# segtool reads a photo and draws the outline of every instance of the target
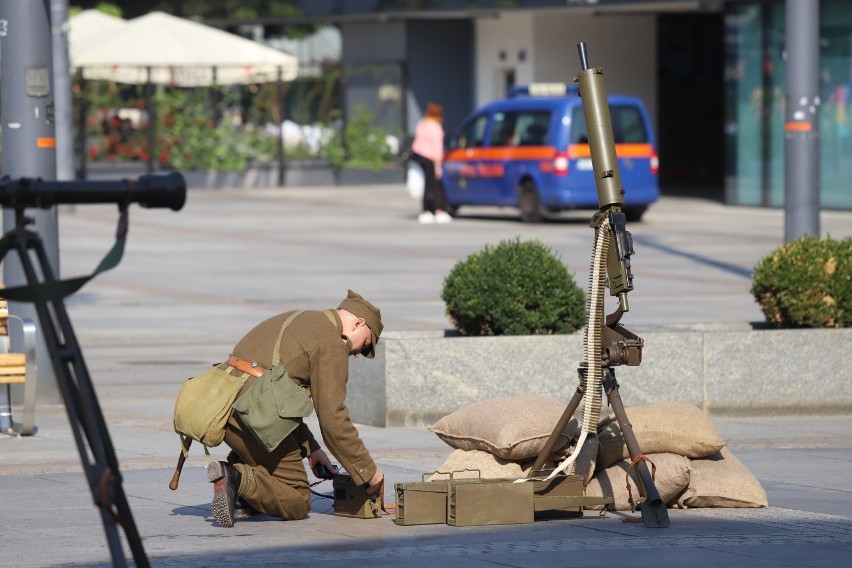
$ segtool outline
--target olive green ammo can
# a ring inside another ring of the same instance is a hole
[[[446,523],[452,526],[470,526],[516,524],[525,524],[534,522],[533,484],[528,482],[515,483],[512,479],[479,479],[475,480],[450,480],[448,489]]]
[[[449,486],[448,482],[435,481],[429,482],[397,483],[395,487],[396,516],[395,524],[402,525],[443,524],[447,523],[447,495]]]

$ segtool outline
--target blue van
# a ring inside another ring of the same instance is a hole
[[[524,222],[541,222],[550,213],[575,209],[598,209],[598,202],[581,100],[575,85],[539,84],[514,89],[507,98],[492,102],[472,113],[450,138],[443,165],[443,179],[449,210],[453,214],[459,207],[478,205],[517,207]],[[651,203],[659,198],[658,171],[659,164],[655,136],[645,106],[638,98],[626,96],[608,96],[616,150],[625,195],[625,213],[629,221],[638,221]]]

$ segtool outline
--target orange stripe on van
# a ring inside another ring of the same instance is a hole
[[[620,158],[649,158],[654,154],[653,145],[646,143],[623,143],[619,144],[615,144],[616,155]],[[590,147],[588,144],[570,144],[568,152],[570,159],[587,158],[591,156]]]
[[[55,137],[38,137],[36,141],[37,148],[56,148],[56,142]]]
[[[520,146],[510,147],[504,146],[502,147],[456,149],[452,150],[446,154],[445,161],[456,161],[489,160],[499,161],[549,159],[554,157],[556,153],[556,149],[552,146]]]

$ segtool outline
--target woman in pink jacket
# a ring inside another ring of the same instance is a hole
[[[444,131],[442,125],[442,107],[439,103],[429,102],[423,117],[417,124],[411,150],[411,158],[419,164],[424,172],[425,184],[422,211],[417,218],[420,223],[449,223],[453,218],[444,211],[445,206],[445,197],[443,187],[440,180],[442,173],[441,167],[444,148]]]

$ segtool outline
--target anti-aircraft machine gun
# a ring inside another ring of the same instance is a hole
[[[82,464],[95,504],[99,507],[114,565],[120,567],[127,565],[118,530],[119,526],[123,529],[136,566],[142,568],[150,566],[122,487],[122,480],[116,455],[91,380],[62,298],[76,291],[97,274],[117,265],[122,257],[128,226],[127,208],[134,202],[148,208],[168,208],[177,211],[185,204],[186,188],[183,176],[176,172],[141,176],[138,180],[104,181],[45,181],[38,179],[0,180],[0,207],[15,210],[15,226],[0,239],[0,261],[12,250],[17,253],[28,284],[0,290],[0,297],[34,304],[63,399]],[[43,242],[38,233],[26,227],[33,221],[24,214],[27,208],[47,208],[61,204],[117,204],[120,212],[115,244],[91,275],[59,281],[53,274]]]
[[[581,402],[585,398],[581,435],[575,451],[550,476],[560,473],[573,464],[576,472],[586,466],[597,451],[597,428],[600,416],[602,386],[614,413],[631,456],[631,468],[637,469],[640,495],[643,499],[638,505],[645,527],[664,528],[670,526],[666,505],[662,501],[625,411],[613,368],[620,365],[638,366],[642,359],[643,340],[620,325],[621,316],[629,310],[627,295],[633,288],[630,257],[634,253],[631,234],[626,228],[626,218],[623,210],[624,196],[616,153],[610,114],[604,85],[603,68],[589,68],[586,43],[580,42],[578,46],[581,70],[574,81],[579,83],[600,210],[594,214],[590,224],[596,231],[587,301],[587,320],[585,342],[585,358],[579,369],[579,385],[562,416],[531,469],[529,476],[540,475],[542,468]],[[607,316],[604,311],[604,287],[619,300],[617,310]]]

